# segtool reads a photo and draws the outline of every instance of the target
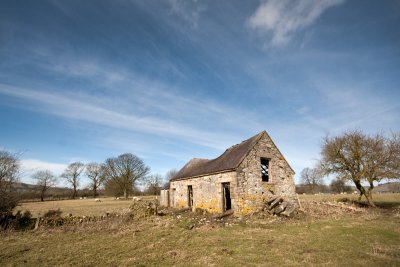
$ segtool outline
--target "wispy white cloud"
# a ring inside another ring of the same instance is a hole
[[[171,12],[183,18],[183,20],[190,24],[191,27],[196,28],[198,27],[198,21],[202,12],[205,11],[205,6],[198,0],[168,0],[169,5],[170,3]]]
[[[273,138],[282,141],[279,145],[290,162],[294,163],[297,172],[312,163],[318,156],[318,148],[311,152],[308,147],[318,147],[321,139],[326,133],[337,134],[350,128],[373,123],[377,117],[377,112],[385,112],[385,108],[397,108],[383,99],[367,92],[336,81],[312,78],[314,85],[320,91],[325,113],[316,112],[308,106],[302,106],[297,112],[299,117],[297,122],[291,125],[283,121],[265,121],[255,114],[235,107],[230,107],[208,98],[184,95],[176,89],[154,81],[149,81],[132,73],[88,61],[75,62],[72,67],[66,59],[62,64],[48,66],[49,70],[61,73],[64,77],[81,79],[93,83],[95,89],[102,84],[108,83],[106,95],[90,94],[75,91],[47,90],[37,90],[33,88],[19,87],[0,84],[0,93],[27,100],[28,106],[33,104],[35,109],[58,116],[92,123],[111,128],[112,132],[102,136],[97,136],[95,142],[118,149],[138,151],[146,158],[148,151],[157,150],[157,145],[138,142],[139,138],[133,138],[129,133],[142,133],[155,137],[171,138],[183,142],[187,142],[209,147],[221,152],[229,146],[260,130],[266,129],[272,134]],[[188,151],[178,157],[180,161],[193,156],[205,156]],[[365,107],[372,104],[376,109],[365,112]],[[114,132],[117,130],[127,130],[127,134]],[[303,140],[302,145],[298,143],[298,139]],[[295,138],[292,133],[297,133]]]
[[[319,75],[318,77],[314,77],[312,83],[321,95],[321,105],[323,107],[321,114],[309,112],[304,115],[310,125],[323,130],[327,133],[334,134],[338,134],[350,129],[363,129],[370,134],[383,129],[396,130],[392,128],[396,121],[399,121],[398,113],[400,105],[396,100],[389,97],[385,94],[377,94],[375,86],[368,81],[361,81],[353,82],[328,78],[323,75]]]
[[[25,159],[21,160],[21,168],[24,174],[26,175],[30,175],[40,170],[49,170],[55,174],[55,175],[59,175],[66,169],[67,165],[67,164],[49,162],[35,159]]]
[[[213,148],[216,155],[228,147],[261,130],[265,129],[269,131],[286,157],[298,173],[305,167],[310,166],[318,156],[319,142],[326,133],[338,134],[347,129],[356,127],[369,129],[374,125],[382,126],[382,117],[393,117],[388,110],[384,116],[380,115],[387,109],[399,108],[382,96],[367,92],[365,84],[350,85],[317,75],[308,78],[312,87],[321,92],[319,102],[325,108],[316,110],[309,106],[303,105],[295,110],[299,117],[289,119],[297,121],[291,125],[286,119],[275,120],[273,115],[267,119],[236,106],[227,106],[223,102],[199,95],[188,95],[177,88],[164,84],[160,81],[151,81],[133,72],[94,61],[75,61],[64,60],[42,66],[47,72],[51,72],[71,81],[75,79],[87,82],[96,90],[105,89],[104,94],[85,92],[63,88],[20,87],[0,84],[0,93],[22,99],[25,107],[62,117],[86,122],[107,127],[107,134],[95,137],[92,144],[99,143],[108,148],[124,151],[139,151],[144,158],[155,156],[147,151],[157,151],[157,146],[151,139],[156,140],[160,137],[166,142],[165,138],[174,139],[176,143],[190,143]],[[198,151],[181,151],[175,157],[180,162],[194,156],[205,157]],[[133,138],[132,133],[141,133],[151,137],[144,142],[138,134]],[[172,157],[166,149],[159,154],[172,159]],[[286,95],[287,99],[292,100],[294,96]],[[374,109],[364,109],[372,105]],[[120,129],[128,132],[118,133]],[[310,147],[315,148],[311,152]],[[377,119],[380,123],[376,124]]]
[[[259,29],[270,34],[271,36],[269,44],[276,47],[284,45],[288,43],[296,31],[304,29],[312,24],[329,8],[342,4],[345,0],[303,0],[299,1],[283,0],[267,0],[262,2],[253,15],[248,20],[248,25],[254,29]]]
[[[73,97],[64,95],[60,93],[43,91],[0,84],[0,93],[29,101],[30,105],[34,104],[37,110],[62,117],[84,121],[119,129],[134,131],[167,137],[180,138],[192,143],[217,149],[221,149],[225,147],[228,137],[217,132],[205,130],[200,127],[196,127],[184,122],[180,123],[160,116],[150,115],[136,115],[132,113],[117,111],[96,103],[97,101],[90,101],[90,96],[76,95]],[[201,114],[209,117],[215,114],[229,114],[229,111],[222,111],[219,107],[210,105],[210,109],[202,107],[205,112]],[[199,109],[198,105],[191,100],[185,100],[189,103],[182,101],[182,105],[189,107],[192,103],[192,109]],[[224,119],[223,117],[218,122],[223,123]],[[198,112],[197,116],[202,116]],[[185,110],[180,111],[185,113]],[[175,102],[179,106],[177,102]]]
[[[255,117],[251,112],[242,110],[226,105],[220,101],[216,101],[209,97],[202,95],[195,95],[179,88],[154,80],[149,80],[148,78],[126,69],[120,67],[112,66],[91,60],[80,60],[72,62],[66,58],[63,58],[62,63],[49,61],[42,65],[44,70],[55,73],[69,79],[76,78],[83,80],[90,83],[92,88],[103,89],[105,94],[100,96],[95,93],[89,95],[85,93],[81,94],[75,90],[64,90],[63,95],[73,99],[80,99],[85,102],[94,104],[113,110],[117,110],[132,114],[132,113],[159,117],[161,113],[163,120],[173,120],[182,123],[188,122],[192,124],[206,122],[209,124],[215,121],[221,127],[221,120],[225,126],[234,126],[237,130],[256,129],[260,129],[261,125],[251,118]],[[246,126],[236,124],[240,120],[247,120]]]

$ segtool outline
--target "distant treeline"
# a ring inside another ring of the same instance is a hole
[[[37,185],[18,182],[15,182],[13,188],[14,192],[18,195],[19,199],[24,202],[39,201],[41,200],[41,187]],[[46,201],[59,200],[70,199],[73,194],[73,190],[71,188],[63,187],[50,187],[46,193],[44,200]],[[83,189],[77,189],[77,197],[93,197],[93,193],[91,189],[87,188]],[[96,195],[102,197],[111,196],[117,196],[113,190],[99,189]],[[138,189],[135,189],[130,193],[135,196],[147,195],[151,195],[155,192],[150,192],[147,190],[142,191]]]
[[[296,192],[299,194],[307,194],[330,193],[335,194],[342,193],[352,193],[357,192],[357,188],[354,186],[347,186],[349,185],[335,184],[334,182],[329,185],[320,184],[316,185],[296,185]],[[400,182],[390,182],[388,183],[380,184],[375,187],[374,190],[375,193],[400,193]]]

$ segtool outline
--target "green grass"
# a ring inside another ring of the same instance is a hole
[[[400,243],[399,218],[389,217],[382,218],[378,217],[368,220],[362,217],[346,218],[339,220],[297,221],[282,223],[263,224],[253,223],[247,225],[239,224],[229,227],[207,225],[190,230],[180,227],[169,217],[155,217],[142,222],[134,222],[126,224],[117,224],[107,229],[76,228],[43,230],[36,232],[21,232],[5,234],[1,237],[0,252],[0,261],[2,266],[17,266],[21,265],[36,266],[89,266],[93,265],[110,266],[158,266],[162,265],[195,266],[309,266],[316,265],[339,266],[400,266]]]
[[[386,209],[369,209],[361,213],[351,213],[345,212],[339,217],[317,217],[304,214],[291,219],[258,216],[242,219],[229,218],[224,221],[199,224],[201,215],[190,213],[152,217],[138,221],[128,221],[118,218],[98,223],[91,223],[75,226],[41,229],[37,231],[19,232],[11,232],[0,235],[0,266],[7,266],[131,266],[400,266],[400,214],[398,209],[391,206]],[[381,196],[381,203],[400,203],[397,195]],[[302,202],[305,206],[311,201],[318,201],[319,196],[313,196],[306,200],[302,195]],[[197,226],[190,230],[188,226],[193,224]]]

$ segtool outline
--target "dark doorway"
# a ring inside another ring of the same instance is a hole
[[[230,187],[230,183],[222,183],[223,195],[223,212],[227,211],[231,209],[231,204]]]
[[[193,190],[192,185],[189,185],[188,188],[188,205],[190,209],[193,205]]]

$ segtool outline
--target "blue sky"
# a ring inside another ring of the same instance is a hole
[[[0,148],[20,153],[24,169],[23,180],[29,182],[32,171],[47,168],[59,175],[67,164],[78,160],[103,162],[106,158],[129,152],[141,157],[154,173],[163,174],[173,168],[180,168],[193,157],[214,158],[227,148],[264,130],[268,132],[297,173],[296,180],[304,167],[312,167],[318,157],[323,136],[336,135],[350,129],[359,129],[368,133],[400,131],[400,1],[286,0],[258,1],[155,0],[77,1],[12,1],[0,2]]]

